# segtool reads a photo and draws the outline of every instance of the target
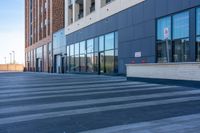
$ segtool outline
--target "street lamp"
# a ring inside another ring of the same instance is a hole
[[[6,65],[6,57],[4,57],[5,63]]]
[[[12,64],[12,53],[8,53],[10,54],[10,64]]]
[[[13,55],[13,64],[15,64],[15,51],[12,51]]]

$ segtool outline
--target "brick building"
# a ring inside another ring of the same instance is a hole
[[[52,58],[53,60],[52,53],[52,48],[53,34],[59,30],[64,28],[64,5],[65,0],[25,0],[25,59],[26,69],[29,71],[37,71],[42,72],[40,71],[48,72],[52,71]]]

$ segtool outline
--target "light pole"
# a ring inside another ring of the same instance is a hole
[[[6,57],[4,57],[5,63],[6,65]]]
[[[12,64],[12,53],[8,53],[10,54],[10,64]]]
[[[15,51],[11,51],[13,52],[13,64],[15,64]]]

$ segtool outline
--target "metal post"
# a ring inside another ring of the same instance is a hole
[[[11,51],[13,52],[13,64],[15,64],[15,51]]]
[[[12,64],[12,53],[8,53],[10,54],[10,64]]]
[[[167,59],[167,63],[171,62],[170,61],[169,56],[169,48],[168,37],[166,40],[166,49]]]
[[[5,63],[6,65],[6,57],[4,57]]]

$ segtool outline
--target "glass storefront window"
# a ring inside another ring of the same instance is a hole
[[[118,49],[116,49],[115,52],[115,56],[114,60],[115,66],[114,64],[115,67],[114,72],[117,73],[118,73]]]
[[[71,57],[70,55],[70,70],[72,73],[75,69],[75,59],[74,61],[75,58],[73,54]]]
[[[174,41],[174,46],[173,51],[174,49],[173,54],[174,52],[173,56],[174,62],[185,62],[189,61],[189,39],[179,39]]]
[[[114,50],[109,50],[111,51],[105,51],[105,72],[108,73],[114,73]]]
[[[190,57],[189,48],[189,12],[184,12],[173,16],[173,48],[173,61],[176,62],[185,62],[189,61],[189,55]]]
[[[114,41],[115,41],[114,37],[114,33],[110,33],[110,34],[105,35],[105,50],[115,49],[114,48]]]
[[[164,33],[164,29],[167,28],[169,29],[169,38],[167,39],[171,39],[171,17],[164,17],[166,18],[159,19],[157,22],[157,39],[158,41],[162,41],[165,40]]]
[[[157,62],[160,63],[166,63],[167,61],[167,54],[169,54],[169,60],[171,63],[172,59],[172,55],[171,57],[172,53],[172,42],[170,40],[166,40],[166,41],[157,41]],[[166,42],[167,41],[168,41],[168,45],[169,53],[167,53],[166,46],[167,48]]]
[[[98,52],[99,45],[99,41],[98,36],[96,39],[95,37],[94,46],[94,52]]]
[[[81,41],[83,42],[80,42],[80,54],[85,54],[86,52],[85,41]]]
[[[92,53],[94,50],[94,39],[91,39],[87,41],[87,53]]]
[[[168,58],[167,56],[168,54],[171,55],[172,52],[171,48],[172,50],[171,46],[172,48],[171,41],[171,17],[167,17],[159,19],[158,18],[157,25],[157,62],[160,63],[164,63],[168,61]],[[164,36],[164,30],[167,28],[169,31],[169,36],[167,40]],[[170,55],[169,58],[170,58],[169,61],[173,60],[172,59]],[[167,49],[167,45],[168,47],[168,52]]]
[[[196,32],[197,36],[196,43],[196,61],[199,62],[200,62],[200,8],[197,8],[196,17]]]
[[[177,39],[190,37],[189,36],[189,12],[182,12],[184,13],[180,13],[178,14],[173,16],[173,39]]]
[[[85,72],[86,70],[86,58],[85,54],[81,55],[80,56],[80,70],[81,72]]]
[[[69,67],[70,69],[70,48],[69,50],[70,46],[67,46],[67,59],[66,64],[67,62],[66,67],[66,71],[69,72],[70,71]]]
[[[76,43],[75,46],[75,55],[78,55],[79,53],[79,43]]]
[[[197,16],[196,14],[197,18],[196,20],[197,20],[196,24],[198,25],[196,25],[197,31],[197,35],[200,35],[200,8],[198,8],[197,11]]]
[[[93,68],[94,62],[93,57],[93,53],[89,53],[91,54],[87,54],[87,72],[94,72]]]
[[[74,55],[74,45],[72,45],[74,44],[70,45],[70,55]]]
[[[104,36],[100,36],[99,39],[99,51],[104,51]]]
[[[66,58],[67,62],[67,71],[74,72],[90,72],[105,73],[109,74],[113,73],[118,72],[118,34],[117,32],[113,32],[106,35],[105,35],[91,39],[67,46],[67,57],[69,58]],[[107,45],[105,48],[105,44]]]
[[[79,72],[79,55],[75,55],[75,63],[74,70],[77,72]]]
[[[197,58],[196,56],[196,61],[199,62],[200,62],[200,37],[197,38],[196,52]]]
[[[118,32],[115,32],[115,49],[118,49]]]
[[[94,72],[98,72],[98,53],[94,53],[94,59],[93,57],[94,61]]]
[[[178,62],[185,62],[189,61],[190,57],[189,48],[189,12],[184,12],[175,15],[172,17],[169,16],[169,17],[162,18],[157,20],[157,62],[160,63],[164,63],[168,61],[168,54],[169,56],[169,61]],[[168,39],[165,39],[164,34],[165,27],[166,29],[167,27],[169,31],[169,35]],[[173,32],[173,36],[172,38],[172,34]],[[172,32],[171,30],[172,28]],[[167,48],[168,46],[168,50]]]

